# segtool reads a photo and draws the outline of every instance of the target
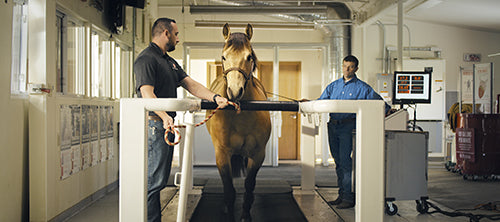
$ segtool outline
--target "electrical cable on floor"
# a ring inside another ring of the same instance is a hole
[[[494,202],[490,202],[483,204],[479,204],[474,207],[475,208],[467,209],[458,209],[455,211],[469,211],[480,210],[484,210],[491,211],[500,212],[500,206],[499,208],[500,202],[500,201],[496,201]]]
[[[428,214],[440,213],[451,217],[461,217],[459,216],[467,217],[473,222],[477,222],[481,219],[485,218],[491,220],[500,220],[500,214],[493,214],[489,215],[483,214],[478,214],[466,213],[457,211],[451,212],[441,210],[440,208],[428,201],[427,200],[427,204],[431,207],[435,209],[434,211],[428,212]]]

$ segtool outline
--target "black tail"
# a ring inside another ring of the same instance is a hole
[[[243,157],[240,155],[234,155],[231,157],[231,161],[232,173],[233,178],[241,177],[241,174],[242,172],[245,177],[246,175],[246,168],[248,160],[248,159]]]

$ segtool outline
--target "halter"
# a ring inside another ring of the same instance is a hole
[[[222,61],[222,67],[224,78],[226,78],[227,74],[228,73],[232,71],[237,71],[243,75],[247,83],[252,77],[253,68],[252,67],[252,72],[248,73],[244,70],[238,67],[232,67],[228,69],[225,69],[224,64]],[[253,59],[252,60],[253,66],[255,66],[255,63]],[[245,84],[246,86],[246,83]]]

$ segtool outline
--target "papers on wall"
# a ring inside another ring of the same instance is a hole
[[[114,134],[113,107],[108,105],[99,106],[93,105],[72,105],[62,104],[59,108],[59,127],[58,131],[60,151],[61,155],[60,160],[61,173],[60,178],[63,179],[70,177],[72,175],[85,170],[90,167],[95,166],[110,159],[114,158]]]
[[[469,66],[470,67],[461,67],[461,84],[462,84],[461,88],[462,92],[461,93],[462,99],[462,103],[466,103],[471,104],[473,103],[473,67]]]
[[[480,104],[479,110],[476,110],[476,112],[483,113],[491,113],[492,109],[491,110],[492,88],[492,63],[487,63],[483,64],[474,64],[474,86],[475,92],[474,96],[476,104]]]

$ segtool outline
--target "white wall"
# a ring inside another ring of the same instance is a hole
[[[0,131],[0,176],[1,180],[0,185],[0,221],[21,221],[29,219],[22,212],[26,213],[27,207],[27,190],[28,186],[27,173],[27,153],[28,149],[27,116],[27,111],[28,105],[25,98],[14,98],[10,97],[11,69],[12,15],[12,9],[13,5],[12,1],[0,1],[0,12],[2,19],[0,19],[0,27],[3,33],[0,36],[1,59],[0,64],[0,114],[1,118]]]
[[[0,114],[1,118],[0,131],[1,150],[0,161],[0,178],[2,178],[0,185],[0,221],[47,221],[95,192],[99,189],[117,180],[118,148],[115,148],[115,159],[85,172],[80,172],[78,176],[62,181],[56,177],[60,156],[57,151],[57,135],[55,122],[47,123],[43,117],[29,125],[28,111],[40,104],[34,104],[30,106],[28,97],[10,97],[11,79],[12,17],[13,1],[0,1],[0,13],[2,17],[0,23],[3,33],[0,37],[1,58],[0,63]],[[55,42],[56,37],[55,19],[56,7],[91,26],[104,30],[108,30],[103,21],[104,15],[89,5],[90,1],[69,0],[29,0],[29,57],[28,82],[41,83],[50,88],[54,86],[56,81],[55,60],[56,51]],[[132,17],[131,10],[127,9],[127,17],[128,27],[123,35],[112,37],[119,43],[132,46]],[[51,99],[57,104],[61,103],[60,97],[66,103],[80,103],[83,99],[62,96]],[[45,160],[51,164],[36,162],[44,158],[36,156],[37,152],[44,149],[41,153],[49,154]],[[50,120],[54,120],[55,112],[54,107],[48,106],[52,113],[48,114]],[[38,183],[44,185],[31,191],[29,185]],[[28,149],[35,160],[34,165],[30,164]],[[36,141],[32,141],[27,137],[40,139],[41,143],[37,144]],[[36,171],[29,174],[28,166]],[[30,196],[36,199],[30,202]],[[41,201],[43,205],[36,205]],[[42,169],[48,169],[45,173]]]
[[[422,22],[409,20],[404,20],[404,24],[410,29],[411,46],[433,46],[442,49],[441,57],[446,61],[446,87],[447,91],[459,91],[459,67],[473,64],[472,62],[463,62],[463,53],[479,53],[483,56],[481,63],[494,62],[498,63],[495,67],[496,73],[500,73],[500,59],[488,57],[487,55],[500,52],[500,33],[496,33],[466,29],[462,28]],[[367,25],[362,27],[356,27],[354,30],[353,53],[359,56],[360,60],[360,69],[358,72],[363,79],[373,86],[376,86],[376,74],[382,72],[382,68],[380,59],[382,54],[382,32],[378,25]],[[386,34],[386,45],[397,46],[397,26],[388,24],[396,24],[395,19],[386,19],[381,21],[385,24]],[[408,47],[408,32],[406,28],[403,29],[403,45]],[[494,89],[495,99],[500,90],[500,83],[497,77]]]
[[[184,14],[181,7],[158,7],[158,17],[168,17],[176,20],[179,30],[180,43],[172,54],[172,56],[179,59],[182,58],[182,42],[218,42],[223,43],[222,28],[195,28],[194,23],[195,20],[200,20],[235,21],[249,21],[250,24],[253,21],[282,21],[268,16],[244,14],[240,15],[230,15],[226,14],[218,15],[193,15],[189,13],[189,7],[185,8]],[[278,42],[282,43],[287,42],[323,42],[323,37],[320,31],[310,30],[285,30],[281,29],[277,30],[267,29],[254,29],[254,34],[252,38],[252,42],[259,42],[274,43]],[[231,32],[244,32],[244,28],[231,28]]]

